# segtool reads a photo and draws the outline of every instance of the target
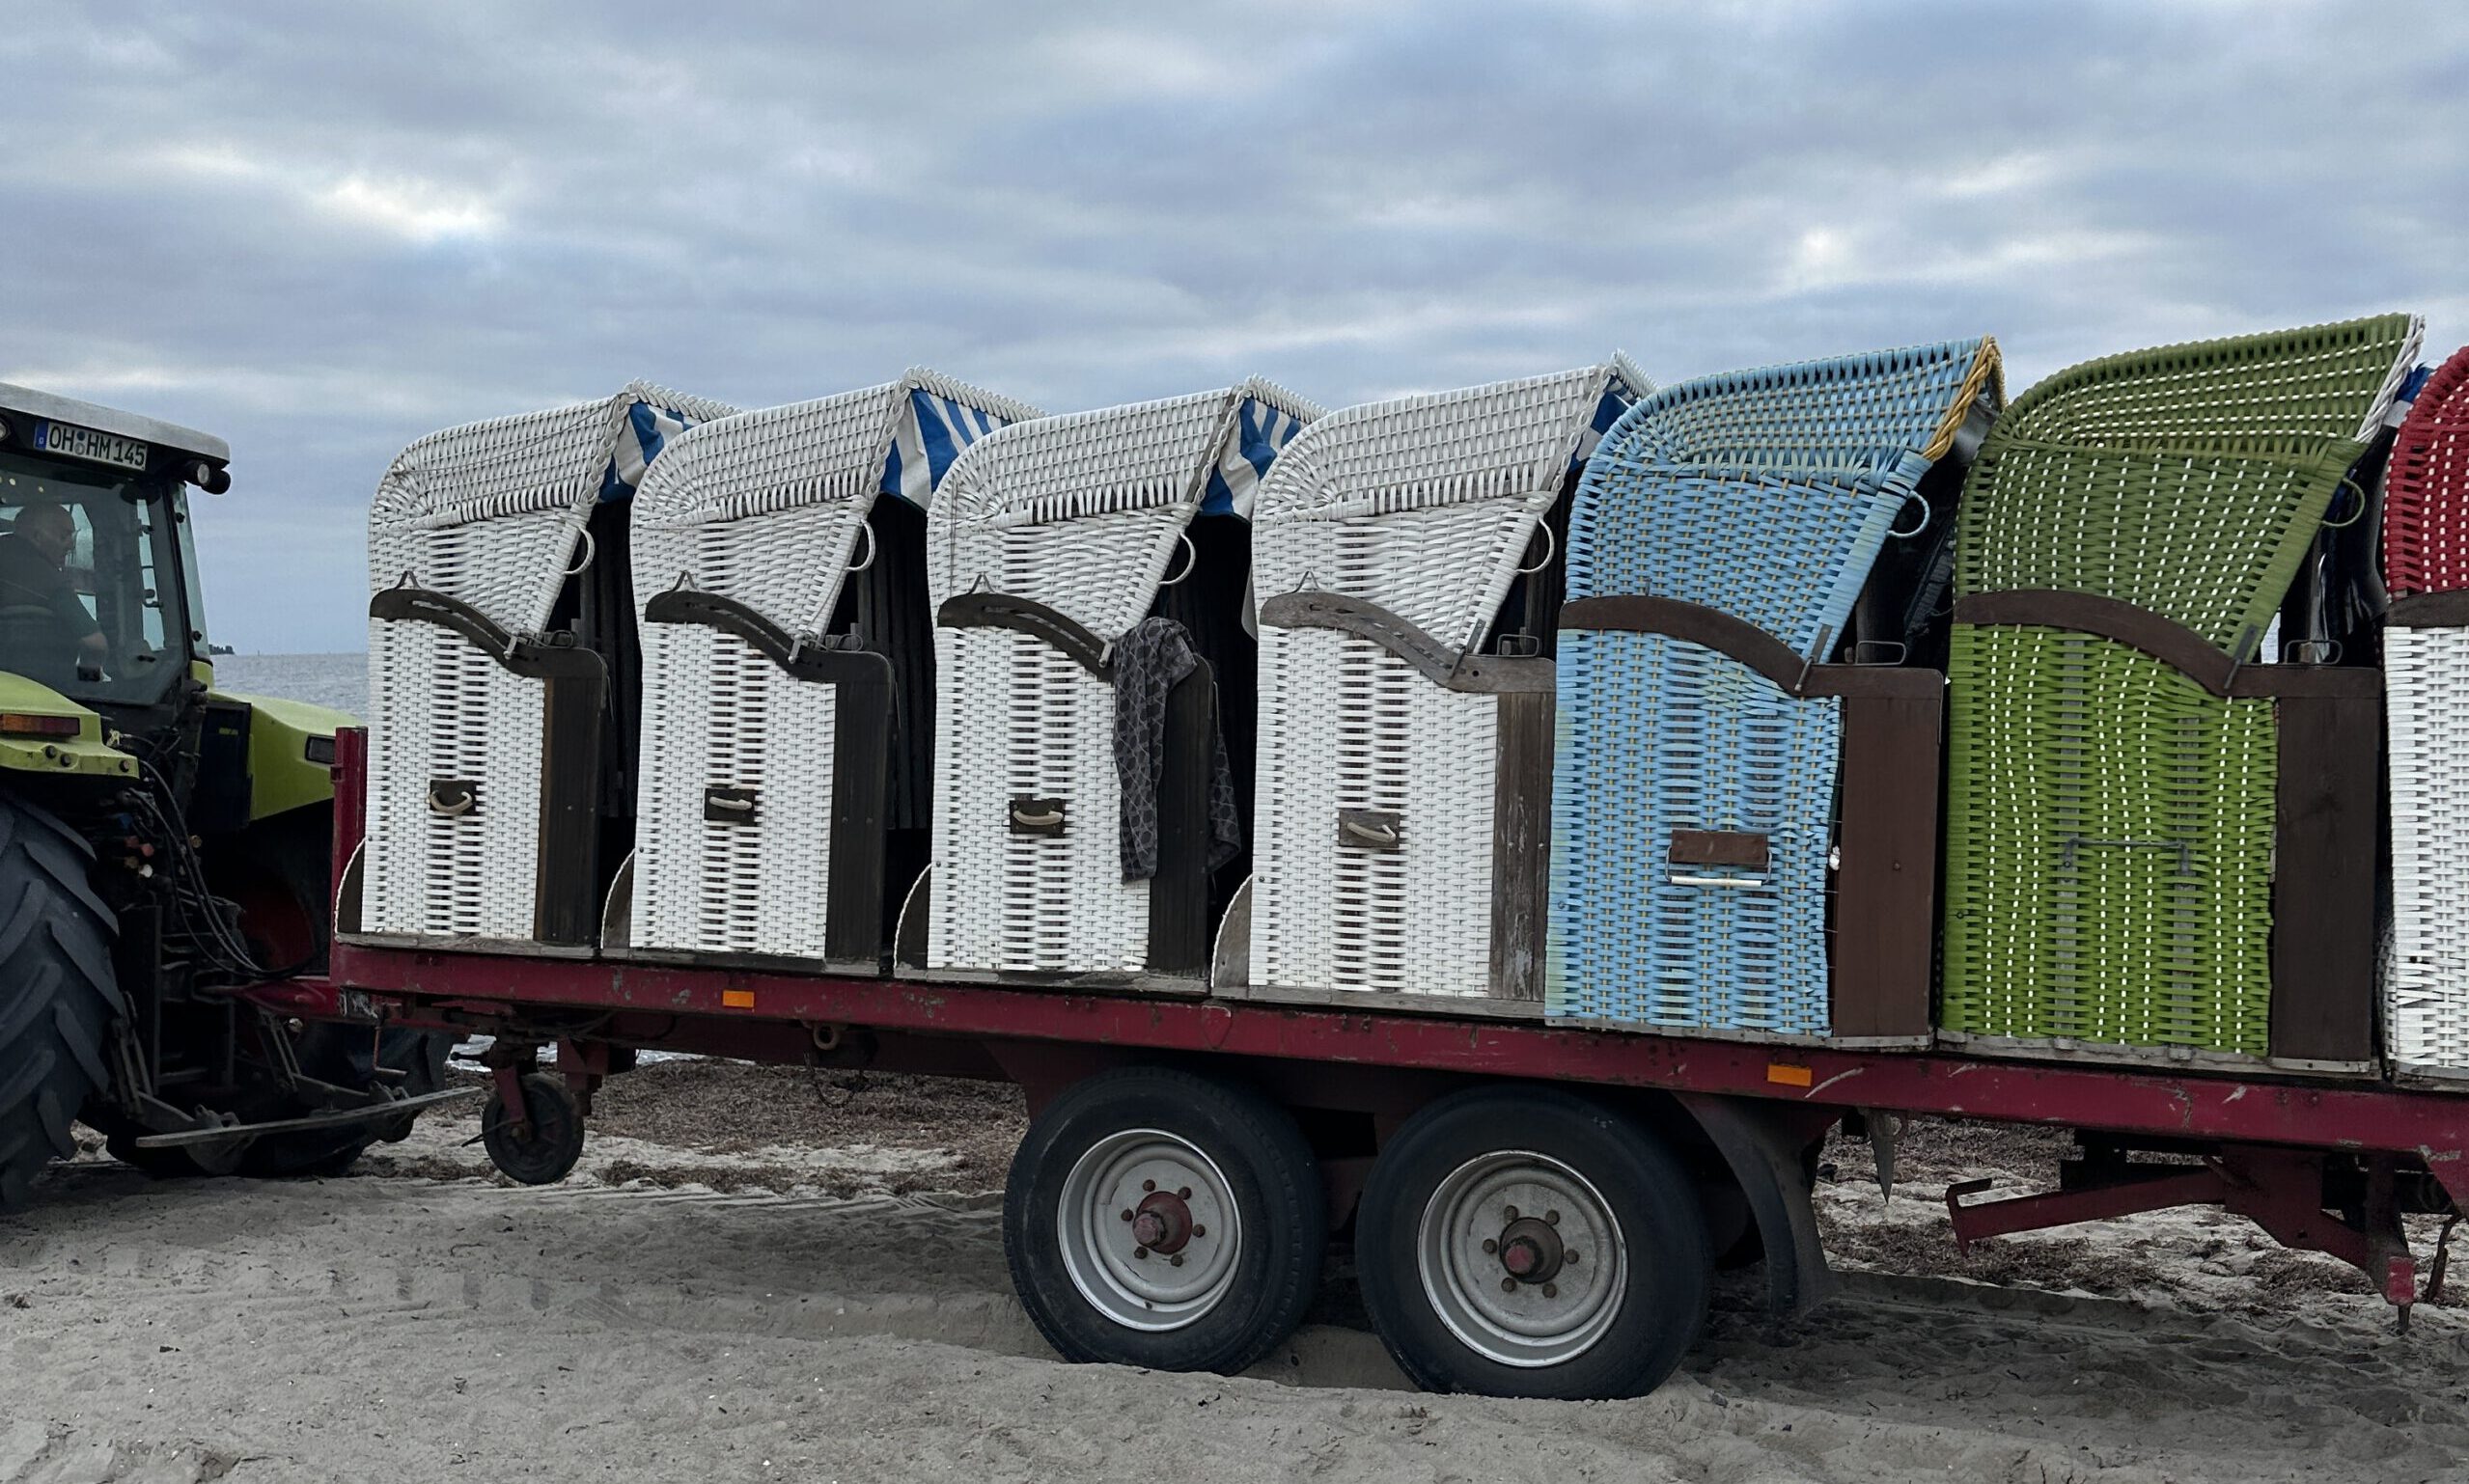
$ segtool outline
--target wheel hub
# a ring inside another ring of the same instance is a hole
[[[1497,1240],[1501,1264],[1510,1276],[1522,1282],[1538,1283],[1550,1282],[1559,1276],[1565,1260],[1565,1248],[1554,1226],[1533,1217],[1523,1217],[1510,1223]]]
[[[1146,1195],[1135,1210],[1132,1225],[1133,1239],[1142,1247],[1152,1252],[1171,1255],[1181,1251],[1195,1233],[1190,1204],[1177,1193],[1158,1191]]]

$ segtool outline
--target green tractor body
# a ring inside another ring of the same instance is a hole
[[[0,1206],[16,1205],[49,1159],[73,1152],[72,1120],[102,1130],[114,1154],[159,1173],[235,1170],[277,1174],[337,1171],[375,1138],[400,1137],[442,1076],[439,1039],[344,1024],[304,1025],[258,1003],[250,991],[322,970],[331,922],[332,737],[347,715],[295,701],[223,694],[213,688],[187,494],[228,488],[229,451],[221,439],[131,414],[0,383]]]

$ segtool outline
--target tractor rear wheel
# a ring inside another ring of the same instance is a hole
[[[50,1160],[76,1152],[70,1125],[91,1097],[107,1090],[110,1082],[105,1052],[111,1024],[125,1008],[114,977],[111,951],[117,924],[88,883],[94,856],[85,840],[45,811],[0,793],[0,1210],[14,1210],[26,1202],[32,1183]]]

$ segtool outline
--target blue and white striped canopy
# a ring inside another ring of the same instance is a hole
[[[912,381],[907,394],[907,411],[898,421],[887,455],[878,493],[900,498],[923,509],[930,506],[932,492],[963,450],[987,433],[1035,411],[993,397],[984,397],[985,406],[944,396]],[[938,388],[959,392],[960,385],[934,378]]]
[[[602,504],[630,501],[653,458],[657,458],[669,440],[695,424],[681,412],[638,399],[628,408],[597,500]]]
[[[1608,365],[1610,374],[1604,391],[1588,427],[1580,436],[1570,465],[1573,471],[1591,458],[1604,435],[1629,407],[1655,389],[1651,383],[1626,355],[1616,351]]]
[[[1234,514],[1249,520],[1258,484],[1286,445],[1307,425],[1304,417],[1255,397],[1246,397],[1237,407],[1235,431],[1221,451],[1219,461],[1209,475],[1200,508],[1202,514]]]

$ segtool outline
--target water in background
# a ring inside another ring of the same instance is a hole
[[[298,701],[339,709],[365,720],[368,710],[368,657],[362,653],[288,655],[232,654],[213,656],[216,688],[225,692]]]

